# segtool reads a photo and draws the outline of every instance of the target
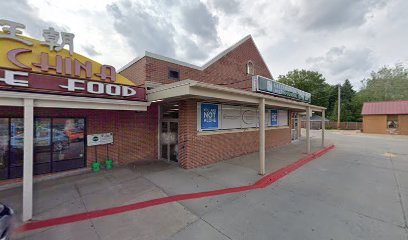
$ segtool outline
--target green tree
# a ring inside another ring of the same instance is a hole
[[[361,81],[362,82],[362,86],[359,92],[356,93],[352,100],[351,104],[354,111],[355,119],[361,121],[361,110],[364,102],[380,101],[401,100],[408,100],[408,69],[398,64],[394,67],[389,67],[385,66],[381,68],[376,72],[372,72],[370,77]]]
[[[302,69],[302,70],[295,69],[295,70],[289,72],[285,75],[281,75],[278,77],[278,81],[287,85],[292,86],[304,91],[311,93],[312,97],[311,104],[326,107],[329,105],[329,98],[331,90],[331,86],[327,83],[325,78],[319,72],[306,70]]]
[[[356,93],[356,92],[348,79],[346,79],[344,83],[340,86],[341,96],[341,104],[340,121],[356,121],[360,118],[359,113],[359,109],[356,109],[356,103],[354,100]],[[338,104],[337,99],[336,100],[334,106],[330,115],[331,120],[337,120],[337,108]],[[337,97],[338,93],[336,93],[335,97]],[[339,86],[338,84],[337,87]]]
[[[401,65],[397,65],[394,67],[383,67],[376,72],[372,72],[370,78],[362,80],[362,84],[363,86],[358,94],[361,99],[366,102],[369,101],[379,101],[400,100],[404,100],[408,99],[408,70]]]

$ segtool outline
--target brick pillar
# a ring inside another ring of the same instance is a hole
[[[197,133],[197,101],[192,99],[190,100],[184,100],[179,102],[179,140],[178,138],[179,144],[179,163],[182,168],[189,168],[193,167],[194,155],[194,151]]]

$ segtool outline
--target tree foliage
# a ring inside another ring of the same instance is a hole
[[[278,81],[297,88],[312,94],[312,104],[326,107],[327,116],[333,120],[337,120],[337,112],[338,86],[341,88],[341,121],[361,121],[361,110],[364,102],[377,101],[404,100],[408,100],[408,70],[401,65],[397,65],[394,67],[383,67],[377,71],[371,73],[370,77],[361,81],[362,85],[361,90],[356,92],[348,79],[345,80],[343,84],[339,85],[331,85],[327,83],[325,78],[319,72],[306,70],[300,70],[296,69],[278,77]]]
[[[281,75],[278,77],[278,81],[285,84],[302,90],[308,92],[312,94],[312,98],[311,103],[314,105],[323,106],[327,106],[329,102],[329,95],[330,85],[326,81],[324,77],[319,73],[315,71],[303,70],[299,70],[295,69],[295,70],[289,72],[285,75]]]
[[[379,71],[371,73],[371,77],[362,81],[362,87],[359,93],[358,93],[363,101],[378,101],[401,100],[408,100],[408,70],[401,65],[397,65],[391,68],[387,67],[382,67]]]

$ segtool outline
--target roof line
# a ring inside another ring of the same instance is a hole
[[[250,34],[246,36],[239,41],[234,44],[217,55],[211,59],[201,67],[204,69],[211,65],[223,57],[236,48],[249,39],[253,38],[252,37]]]
[[[183,66],[191,68],[198,70],[204,70],[211,65],[235,49],[243,43],[249,39],[253,39],[251,35],[249,34],[234,44],[217,55],[208,61],[203,65],[199,66],[182,61],[172,58],[168,57],[158,54],[147,51],[145,51],[144,55],[137,57],[127,64],[118,70],[119,74],[121,72],[132,65],[137,62],[141,59],[146,56],[154,58],[160,60]],[[256,49],[261,57],[261,58],[272,77],[272,75],[263,57],[255,43],[254,44]]]
[[[143,56],[139,56],[135,58],[131,61],[125,65],[123,67],[119,68],[118,73],[119,73],[126,69],[132,65],[137,62],[145,56],[146,55],[141,55]]]
[[[196,65],[185,62],[172,58],[161,55],[154,53],[146,51],[145,54],[145,56],[151,57],[157,59],[172,63],[179,65],[185,66],[188,67],[199,70],[203,70],[203,68]]]

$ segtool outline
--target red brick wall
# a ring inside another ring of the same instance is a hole
[[[35,108],[34,113],[35,117],[80,117],[86,119],[86,128],[87,134],[91,134],[109,132],[113,132],[114,141],[114,145],[109,145],[109,157],[112,158],[115,164],[125,164],[137,161],[153,160],[157,159],[157,126],[158,116],[157,105],[153,105],[148,108],[148,112],[117,111],[78,109],[65,109],[43,108]],[[23,117],[23,108],[9,107],[0,107],[0,117]],[[106,145],[96,146],[97,150],[98,160],[106,160]],[[87,147],[87,159],[88,167],[95,158],[95,151],[94,147]]]
[[[180,80],[190,79],[215,84],[224,85],[229,87],[248,90],[252,89],[251,75],[246,74],[246,64],[250,59],[255,65],[255,74],[264,76],[272,79],[272,77],[267,67],[257,49],[253,40],[249,39],[202,71],[192,68],[149,57],[145,57],[121,72],[124,76],[138,84],[140,83],[140,78],[145,77],[145,81],[151,81],[166,84],[176,82],[168,78],[169,69],[173,69],[179,71],[180,75]],[[145,64],[145,75],[140,71],[143,71],[142,64]]]
[[[121,72],[120,74],[129,79],[133,81],[136,85],[140,86],[144,86],[146,77],[146,58],[144,57]]]
[[[255,64],[255,75],[260,75],[268,78],[272,78],[271,74],[263,61],[261,56],[257,50],[254,42],[251,38],[246,41],[213,64],[208,67],[204,70],[204,78],[200,79],[200,81],[222,85],[229,87],[253,91],[252,90],[252,76],[246,73],[246,63],[250,60]]]
[[[192,168],[217,162],[250,153],[259,151],[259,131],[253,131],[221,134],[201,135],[197,132],[197,101],[193,100],[186,100],[179,103],[179,147],[180,165],[184,168]],[[288,144],[291,142],[289,128],[282,129],[266,130],[266,147],[267,149]]]

